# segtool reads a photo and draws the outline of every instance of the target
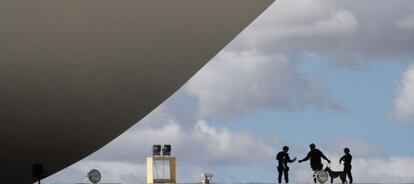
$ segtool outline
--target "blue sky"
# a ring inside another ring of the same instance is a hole
[[[332,169],[339,170],[343,168],[336,163],[346,145],[354,156],[353,169],[356,182],[414,182],[414,146],[411,141],[414,137],[414,21],[414,1],[399,0],[387,1],[278,0],[262,15],[228,45],[176,93],[128,131],[95,153],[49,178],[45,182],[79,182],[88,169],[96,168],[102,171],[106,182],[145,183],[145,157],[149,155],[149,149],[152,144],[173,144],[173,153],[178,159],[178,177],[180,182],[198,182],[202,171],[214,172],[214,181],[231,182],[242,182],[253,181],[275,182],[275,155],[283,145],[290,145],[290,155],[301,158],[307,153],[309,143],[313,142],[334,161]],[[308,164],[291,163],[292,182],[310,182],[310,170]]]

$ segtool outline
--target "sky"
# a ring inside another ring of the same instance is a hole
[[[289,145],[291,157],[303,158],[306,154],[310,143],[315,143],[332,161],[332,170],[343,170],[338,162],[344,147],[349,147],[353,156],[353,168],[354,182],[414,182],[414,109],[414,0],[366,0],[362,1],[318,0],[278,0],[231,42],[172,96],[126,132],[93,154],[46,179],[43,183],[72,183],[85,181],[87,171],[94,168],[102,172],[104,182],[118,182],[128,184],[146,182],[145,158],[151,154],[150,149],[153,144],[172,144],[172,155],[177,157],[177,182],[200,182],[202,172],[210,172],[214,174],[213,182],[276,182],[276,164],[275,155],[285,145]],[[291,182],[311,182],[311,170],[308,163],[296,163],[290,165]]]

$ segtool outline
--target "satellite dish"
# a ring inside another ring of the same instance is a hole
[[[99,182],[101,179],[101,174],[97,169],[93,169],[91,170],[87,173],[87,174],[89,181],[95,184]]]
[[[317,171],[315,175],[316,178],[318,182],[322,184],[326,182],[327,182],[328,178],[328,172],[323,170],[319,170],[321,171]]]

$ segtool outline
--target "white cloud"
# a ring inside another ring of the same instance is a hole
[[[222,51],[209,63],[192,78],[185,87],[186,92],[198,99],[199,111],[200,115],[204,116],[213,114],[225,117],[231,117],[264,108],[277,109],[294,110],[301,109],[307,105],[312,104],[330,109],[335,109],[341,107],[337,103],[332,101],[326,93],[321,89],[316,80],[304,77],[300,74],[299,70],[295,64],[282,55],[277,55],[267,56],[255,51],[244,51],[240,52],[232,51]]]
[[[404,75],[400,82],[400,86],[398,90],[398,94],[394,100],[394,110],[396,117],[400,119],[401,120],[414,120],[414,64],[410,64],[407,68]]]
[[[401,183],[414,181],[414,172],[412,172],[414,169],[414,158],[410,157],[392,157],[386,160],[380,159],[355,159],[353,169],[354,167],[355,176],[358,180],[355,182],[378,182],[387,183],[396,182]]]
[[[229,163],[236,164],[236,165],[241,164],[244,162],[253,162],[260,161],[266,159],[274,154],[275,150],[263,140],[262,140],[247,132],[232,132],[226,128],[220,129],[215,128],[209,125],[204,121],[198,121],[195,127],[195,130],[191,133],[193,138],[197,141],[200,146],[205,147],[204,149],[200,149],[204,152],[198,158],[204,158],[208,163],[223,164],[225,165]]]

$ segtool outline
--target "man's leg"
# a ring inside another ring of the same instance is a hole
[[[350,183],[352,184],[353,183],[353,179],[352,174],[350,169],[347,173],[349,180]]]
[[[345,166],[344,169],[345,174],[347,175],[349,179],[349,183],[353,183],[353,179],[351,171],[352,166]]]
[[[281,183],[282,182],[282,178],[283,170],[282,169],[278,167],[278,183]]]
[[[285,182],[285,183],[289,183],[289,181],[288,174],[289,176],[288,171],[290,170],[286,169],[284,170]]]
[[[316,173],[318,170],[318,168],[313,166],[312,168],[313,172],[313,179],[314,183],[317,183],[316,174]]]

